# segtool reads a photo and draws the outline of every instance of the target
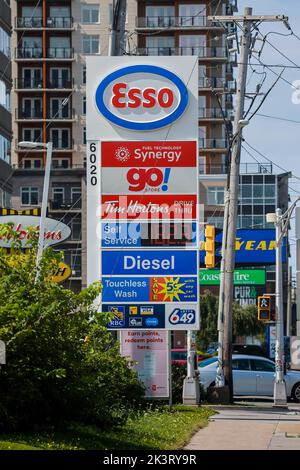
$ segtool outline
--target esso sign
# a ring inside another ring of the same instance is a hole
[[[96,105],[101,114],[112,123],[127,129],[142,131],[153,130],[161,128],[171,124],[179,118],[185,112],[188,102],[188,92],[187,88],[183,82],[178,76],[166,69],[161,67],[149,65],[135,65],[120,69],[110,74],[103,79],[96,90]]]
[[[168,181],[170,176],[171,168],[160,169],[162,168],[131,168],[127,174],[127,180],[129,184],[128,191],[143,191],[147,185],[147,189],[152,189],[153,191],[161,189],[163,191],[168,191]]]

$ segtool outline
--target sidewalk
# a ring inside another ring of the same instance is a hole
[[[300,450],[300,406],[297,404],[290,404],[288,410],[278,410],[273,408],[270,404],[262,403],[252,406],[221,406],[212,407],[219,413],[211,417],[209,425],[195,434],[189,443],[185,448],[187,450]]]

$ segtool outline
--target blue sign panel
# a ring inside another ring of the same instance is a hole
[[[141,277],[135,278],[113,277],[102,277],[103,286],[102,295],[103,302],[164,302],[197,302],[197,277],[183,277],[179,276],[169,277]]]
[[[165,328],[165,306],[160,304],[154,305],[136,305],[134,304],[124,305],[103,304],[102,307],[103,312],[110,312],[114,315],[108,326],[109,329],[158,329]]]
[[[107,223],[102,223],[102,231],[101,246],[112,248],[126,247],[130,248],[141,247],[163,247],[167,246],[172,247],[196,246],[196,223],[188,222],[181,223],[171,222],[165,222],[161,223],[149,222],[140,223],[134,222],[109,222]]]
[[[187,251],[189,250],[177,251],[176,250],[162,251],[154,250],[150,251],[123,250],[125,251],[102,251],[102,271],[103,275],[126,275],[130,276],[157,275],[186,275],[197,274],[197,253],[195,250]]]
[[[269,229],[253,230],[242,229],[237,230],[236,241],[236,264],[244,266],[251,265],[270,265],[275,264],[276,249],[275,238],[275,229]],[[202,230],[200,233],[200,266],[204,265],[205,252],[204,243],[204,234]],[[219,246],[216,252],[216,256],[221,256],[222,231],[216,232],[216,241],[219,242]],[[286,263],[286,238],[283,238],[282,261]]]

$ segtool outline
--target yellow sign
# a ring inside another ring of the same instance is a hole
[[[65,281],[71,276],[72,272],[71,268],[66,264],[62,262],[60,262],[56,271],[52,277],[52,281],[56,283],[60,283]]]

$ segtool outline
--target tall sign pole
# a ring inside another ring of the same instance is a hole
[[[219,347],[223,354],[223,374],[220,365],[218,368],[216,384],[223,387],[224,382],[229,388],[229,401],[233,402],[232,359],[232,322],[233,290],[235,259],[235,253],[238,199],[240,162],[242,135],[242,128],[246,124],[243,120],[246,87],[247,71],[251,42],[251,31],[256,22],[285,20],[288,18],[276,16],[252,16],[252,8],[246,7],[243,16],[218,16],[208,17],[209,20],[225,23],[233,21],[242,23],[242,28],[240,62],[237,84],[236,103],[234,126],[234,132],[232,144],[229,181],[227,193],[223,232],[223,244],[222,257],[224,257],[222,264],[220,298],[219,320],[218,324],[219,338],[223,344]]]

